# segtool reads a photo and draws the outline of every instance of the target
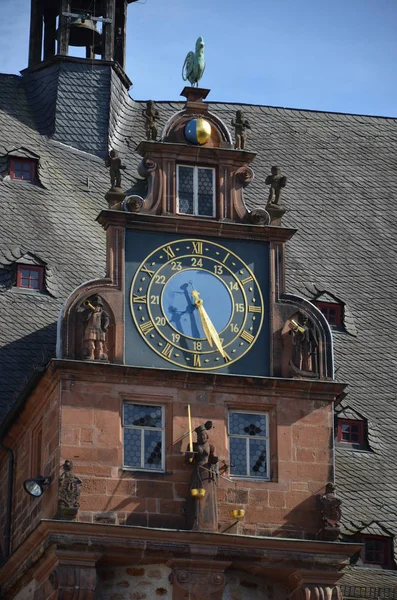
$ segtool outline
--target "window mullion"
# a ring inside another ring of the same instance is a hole
[[[145,430],[143,427],[141,430],[141,467],[142,469],[145,467],[144,458],[144,434]]]
[[[250,462],[250,440],[248,436],[246,439],[246,468],[247,476],[250,476],[250,466],[249,468]]]
[[[193,167],[193,213],[196,217],[198,214],[198,167]]]

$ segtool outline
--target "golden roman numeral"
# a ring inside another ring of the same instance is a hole
[[[244,285],[252,281],[253,281],[253,280],[252,276],[248,276],[247,278],[240,280],[240,282],[243,286]]]
[[[133,302],[136,303],[141,303],[145,304],[147,303],[147,299],[146,296],[139,296],[135,294],[134,294],[133,298]]]
[[[192,242],[193,250],[193,252],[196,254],[200,254],[200,256],[203,252],[203,246],[202,242]]]
[[[140,325],[141,332],[145,335],[146,335],[155,328],[151,320],[147,322]]]
[[[175,257],[175,253],[174,252],[170,246],[166,246],[168,247],[163,247],[163,249],[162,249],[165,253],[170,259]]]
[[[227,253],[222,262],[223,263],[225,263],[230,255],[230,253]]]
[[[170,358],[172,354],[173,350],[173,346],[169,343],[167,343],[165,347],[162,351],[162,353],[165,357]]]
[[[141,272],[142,271],[146,273],[151,277],[154,275],[154,271],[153,271],[149,269],[145,265],[141,268]]]
[[[251,343],[253,342],[254,336],[248,332],[244,330],[242,334],[241,333],[241,338],[245,340],[246,342]]]
[[[248,309],[249,312],[260,313],[261,313],[261,308],[257,306],[249,306]]]
[[[194,354],[194,367],[201,367],[201,363],[200,356],[198,354]]]

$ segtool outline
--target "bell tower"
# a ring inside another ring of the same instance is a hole
[[[126,31],[127,5],[137,0],[31,0],[31,13],[29,55],[29,68],[58,55],[67,56],[73,56],[71,49],[75,47],[86,47],[86,58],[93,59],[99,57],[103,61],[115,61],[125,70]]]

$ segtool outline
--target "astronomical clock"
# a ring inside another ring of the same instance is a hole
[[[269,331],[268,266],[269,259],[268,244],[239,240],[143,232],[139,233],[127,232],[126,245],[126,281],[125,296],[126,318],[125,351],[126,363],[141,366],[264,376],[269,373]]]

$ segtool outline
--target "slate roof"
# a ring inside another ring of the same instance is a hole
[[[287,290],[311,299],[327,293],[345,303],[346,332],[334,332],[336,379],[350,383],[342,408],[367,419],[369,452],[337,448],[336,486],[343,501],[345,534],[351,535],[374,522],[397,537],[395,467],[397,452],[396,424],[397,420],[396,386],[393,375],[397,361],[395,327],[397,312],[394,296],[397,285],[396,257],[397,205],[397,120],[393,119],[258,106],[210,102],[210,107],[228,126],[237,109],[243,109],[251,125],[248,148],[258,153],[253,165],[255,177],[244,194],[249,208],[264,207],[266,200],[265,178],[276,163],[289,180],[282,196],[288,210],[282,224],[299,229],[287,248]],[[103,197],[110,184],[103,159],[107,146],[117,148],[127,168],[123,175],[123,187],[132,187],[139,159],[134,150],[144,136],[143,103],[132,101],[116,73],[108,65],[95,68],[63,62],[23,77],[0,75],[0,190],[2,213],[0,228],[0,280],[1,350],[0,407],[7,411],[35,367],[44,363],[55,349],[56,320],[63,301],[79,283],[104,275],[105,238],[94,217],[107,205]],[[11,288],[14,261],[28,252],[47,265],[48,294],[25,293]],[[9,180],[4,167],[6,154],[20,146],[39,156],[39,185]],[[157,102],[162,127],[172,114],[183,107],[182,102]],[[397,572],[388,571],[387,585],[397,588]]]

